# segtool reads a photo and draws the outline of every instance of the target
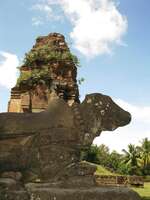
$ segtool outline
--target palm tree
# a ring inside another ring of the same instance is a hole
[[[126,164],[126,165],[128,169],[128,173],[131,175],[137,175],[139,172],[138,168],[139,170],[138,161],[140,156],[139,153],[138,149],[134,145],[130,144],[128,146],[128,151],[124,149],[122,150],[124,153],[123,159],[123,163]]]
[[[146,139],[143,139],[141,147],[139,147],[140,157],[140,164],[142,168],[143,173],[146,175],[147,173],[147,175],[149,174],[150,176],[150,140],[149,142],[148,138],[144,138]]]

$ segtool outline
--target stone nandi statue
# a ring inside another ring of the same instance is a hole
[[[96,169],[87,165],[86,167],[80,164],[80,151],[91,145],[95,137],[99,136],[102,131],[112,131],[119,127],[127,125],[131,119],[131,115],[112,101],[111,97],[96,93],[87,95],[84,101],[80,104],[75,104],[70,107],[63,99],[52,99],[47,110],[40,113],[0,113],[0,174],[12,172],[21,172],[23,181],[30,181],[39,180],[48,182],[61,181],[73,176],[78,177],[82,175],[92,175]],[[76,183],[80,180],[76,177]]]

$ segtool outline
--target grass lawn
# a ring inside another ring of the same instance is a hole
[[[104,167],[103,166],[92,163],[86,161],[82,161],[82,162],[89,163],[89,164],[97,167],[97,169],[95,173],[97,175],[118,175],[116,174],[111,172],[107,169]]]
[[[148,183],[144,183],[144,188],[134,188],[136,187],[132,188],[132,189],[138,193],[142,198],[142,200],[150,200],[150,182]]]
[[[142,200],[150,200],[150,182],[145,182],[144,184],[144,188],[142,188],[132,187],[132,189],[138,193],[142,198]],[[99,175],[119,175],[114,173],[113,173],[108,170],[104,167],[100,165],[96,165],[97,167],[96,173],[94,174]],[[96,164],[91,163],[94,165]]]
[[[102,166],[100,165],[96,165],[97,167],[97,169],[95,174],[98,175],[116,175],[112,173],[108,170]]]

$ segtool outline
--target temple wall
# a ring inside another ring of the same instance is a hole
[[[8,105],[8,112],[18,112],[18,113],[22,112],[21,105],[21,99],[11,99]]]
[[[114,175],[96,175],[95,177],[97,185],[100,186],[105,185],[103,186],[107,185],[111,186],[120,185],[128,186],[130,185],[139,186],[143,187],[144,186],[144,182],[143,177],[139,176],[125,176],[121,175],[123,176],[119,175],[121,176],[117,175],[116,176]]]
[[[43,111],[47,108],[49,100],[54,97],[52,93],[54,90],[57,96],[57,97],[65,100],[70,107],[74,102],[78,103],[80,102],[79,97],[79,92],[77,80],[77,67],[71,56],[72,55],[63,35],[56,33],[52,33],[47,36],[43,36],[38,38],[33,48],[29,51],[28,55],[32,56],[35,60],[29,64],[28,62],[23,64],[20,68],[20,75],[17,81],[16,86],[12,88],[10,102],[8,106],[8,112],[22,112],[26,113],[35,112],[39,112]],[[53,57],[47,61],[50,52],[55,53],[53,52],[61,53],[63,59],[60,59],[59,55],[53,58]],[[43,58],[39,61],[38,57],[36,57],[34,53],[37,52],[40,56],[40,53],[46,49],[48,50],[42,56]],[[63,52],[69,53],[70,57],[63,58]]]

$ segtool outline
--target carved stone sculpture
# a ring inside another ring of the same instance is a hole
[[[130,114],[114,103],[110,97],[100,94],[91,94],[86,96],[85,100],[80,104],[74,104],[71,108],[63,99],[55,99],[51,100],[50,105],[46,111],[39,113],[4,113],[0,114],[0,173],[12,171],[21,172],[25,181],[34,181],[38,179],[42,181],[47,181],[51,182],[63,179],[65,177],[79,176],[80,161],[80,154],[81,150],[91,145],[95,137],[100,135],[101,131],[111,131],[130,122],[131,118]],[[82,172],[84,176],[91,169],[89,169]],[[93,169],[91,175],[93,175],[95,168]]]

